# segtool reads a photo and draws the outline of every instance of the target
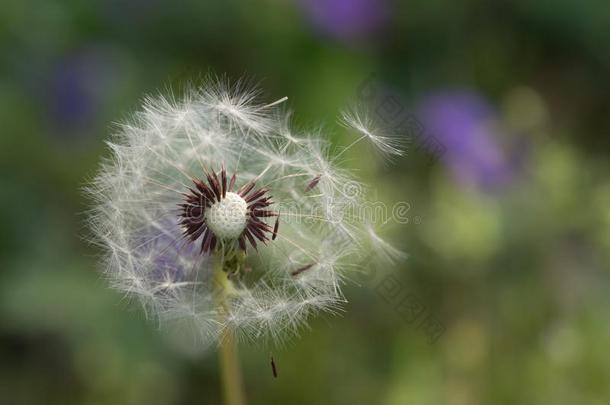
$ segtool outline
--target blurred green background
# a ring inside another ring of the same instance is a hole
[[[79,0],[3,1],[0,16],[0,404],[217,404],[221,402],[215,352],[180,348],[106,286],[96,269],[96,250],[83,241],[85,201],[80,190],[107,152],[103,143],[115,123],[137,109],[143,94],[177,88],[211,70],[236,79],[245,74],[260,82],[269,103],[286,95],[299,123],[324,124],[336,146],[345,145],[351,136],[334,122],[337,114],[371,74],[400,98],[400,108],[417,113],[424,130],[445,147],[441,155],[421,148],[421,134],[409,134],[409,154],[388,165],[372,156],[367,146],[351,149],[345,164],[373,185],[381,202],[408,201],[410,221],[388,227],[386,233],[410,258],[391,272],[401,289],[444,326],[444,333],[432,344],[423,328],[403,315],[395,298],[388,299],[371,280],[345,288],[349,303],[343,316],[316,318],[300,337],[279,348],[240,346],[247,393],[251,404],[610,404],[610,176],[610,5],[606,0],[464,2],[351,0],[245,1]],[[276,359],[280,377],[274,380],[269,364],[270,350]]]

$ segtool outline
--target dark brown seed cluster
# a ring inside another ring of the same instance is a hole
[[[226,197],[227,192],[233,192],[236,178],[235,174],[228,180],[224,166],[219,173],[205,173],[206,181],[198,179],[192,179],[194,186],[188,189],[189,193],[183,193],[185,201],[179,205],[180,209],[181,224],[184,229],[184,237],[193,243],[201,237],[201,252],[206,253],[214,250],[218,241],[217,237],[206,224],[206,210]],[[266,188],[255,189],[256,182],[250,181],[240,188],[236,193],[246,201],[248,207],[246,227],[242,233],[237,239],[240,248],[246,251],[246,238],[255,250],[257,246],[257,240],[263,243],[269,241],[269,233],[272,239],[276,238],[279,225],[279,214],[267,208],[273,203]],[[273,228],[263,221],[263,218],[276,216],[276,221]]]

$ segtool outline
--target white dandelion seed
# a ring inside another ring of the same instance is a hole
[[[339,123],[346,127],[354,130],[360,136],[343,150],[346,151],[361,140],[368,139],[384,157],[389,158],[396,156],[403,156],[407,140],[399,134],[389,133],[385,126],[372,117],[370,112],[361,106],[355,106],[342,112]]]
[[[322,311],[336,312],[345,300],[340,289],[346,272],[366,256],[371,236],[370,230],[356,215],[362,196],[346,193],[343,186],[354,179],[349,172],[333,165],[329,145],[318,135],[303,136],[292,132],[288,124],[288,114],[276,106],[286,98],[270,104],[257,104],[255,91],[211,80],[201,88],[189,90],[181,100],[165,97],[146,98],[143,109],[127,123],[120,125],[117,134],[108,145],[111,153],[86,191],[95,201],[89,224],[104,255],[105,273],[114,288],[139,299],[149,314],[162,322],[172,320],[191,325],[205,343],[216,342],[227,328],[236,331],[240,337],[254,340],[271,338],[276,341],[298,332],[310,316]],[[384,138],[364,132],[365,123],[345,115],[346,122],[354,124],[385,152],[398,155],[397,145]],[[375,234],[373,238],[386,256],[399,256]],[[338,222],[335,216],[337,208],[347,211]]]
[[[407,254],[401,250],[395,247],[383,239],[375,230],[372,224],[368,224],[366,228],[368,232],[369,236],[369,240],[371,244],[372,249],[376,254],[379,257],[385,262],[389,264],[393,264],[399,261],[402,261],[408,258]]]

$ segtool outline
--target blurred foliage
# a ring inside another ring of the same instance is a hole
[[[492,122],[481,134],[494,153],[467,144],[471,129],[447,136],[447,152],[439,157],[413,146],[406,157],[388,165],[359,145],[346,154],[346,165],[356,169],[386,203],[408,201],[412,216],[408,224],[396,224],[387,229],[398,247],[408,252],[410,258],[391,272],[443,323],[446,332],[432,345],[416,323],[405,322],[371,282],[345,289],[350,302],[343,316],[316,318],[302,336],[273,351],[280,377],[273,379],[269,365],[269,347],[241,346],[247,392],[251,403],[330,404],[609,404],[610,353],[605,345],[610,341],[610,136],[610,4],[601,0],[469,2],[341,0],[182,2],[147,1],[26,0],[2,3],[0,17],[0,315],[0,404],[220,404],[215,353],[189,348],[164,334],[135,307],[107,288],[96,267],[96,250],[83,240],[87,203],[79,192],[106,153],[103,142],[115,123],[137,108],[143,94],[179,88],[209,71],[259,80],[270,102],[288,94],[297,125],[312,121],[329,129],[334,145],[345,145],[350,136],[333,123],[337,114],[371,72],[400,95],[405,105],[415,110],[438,90],[467,91],[487,106]],[[482,153],[510,173],[502,182],[483,187],[479,181],[490,165],[469,165]],[[457,104],[458,114],[471,114]],[[385,7],[373,14],[369,7]]]

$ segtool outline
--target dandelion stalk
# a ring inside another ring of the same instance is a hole
[[[219,362],[223,391],[224,401],[226,405],[246,405],[242,381],[242,377],[237,349],[237,344],[235,340],[233,331],[229,328],[226,328],[221,337],[219,343]],[[223,266],[224,261],[216,258],[214,268],[216,283],[219,289],[217,296],[219,308],[223,308],[222,316],[226,316],[225,312],[228,308],[227,303],[227,296],[233,288],[232,283],[227,277],[227,273],[224,271]]]
[[[232,332],[227,332],[223,337],[219,348],[221,374],[225,404],[228,405],[246,405],[243,388],[241,372],[237,352],[237,347]]]

